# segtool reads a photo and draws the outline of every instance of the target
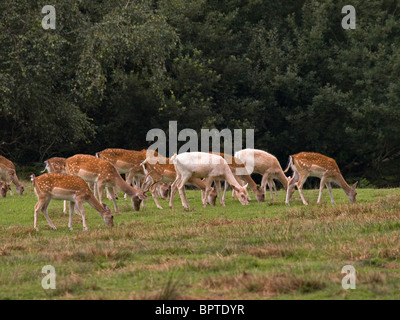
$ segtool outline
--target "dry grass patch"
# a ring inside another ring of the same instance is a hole
[[[230,292],[236,290],[248,293],[252,293],[266,297],[270,297],[282,294],[307,293],[324,289],[326,285],[325,282],[318,279],[306,279],[288,272],[269,275],[259,274],[251,274],[244,271],[241,275],[235,276],[212,278],[208,278],[203,281],[204,286],[212,290],[221,290],[224,292]]]

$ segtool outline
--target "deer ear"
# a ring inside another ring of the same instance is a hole
[[[247,189],[248,183],[247,184],[242,187],[246,189]]]
[[[358,181],[352,186],[353,189],[357,189],[356,188],[358,184]]]

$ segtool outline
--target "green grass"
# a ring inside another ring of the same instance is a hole
[[[221,206],[202,208],[199,191],[188,191],[192,212],[184,212],[177,195],[174,210],[170,210],[166,201],[161,200],[164,210],[158,210],[150,197],[145,208],[136,213],[121,196],[118,202],[122,214],[114,218],[115,228],[108,228],[97,213],[86,204],[88,231],[83,231],[81,219],[75,215],[73,219],[73,231],[68,230],[68,216],[62,213],[62,201],[52,201],[48,212],[58,230],[52,231],[41,213],[38,220],[39,231],[33,230],[33,208],[37,200],[30,186],[21,198],[17,195],[0,200],[0,299],[398,299],[400,283],[400,189],[359,189],[357,204],[351,205],[342,190],[334,189],[334,195],[337,205],[331,205],[326,189],[322,205],[315,205],[318,190],[307,190],[305,194],[311,205],[303,206],[296,192],[291,207],[285,207],[282,189],[277,200],[257,204],[254,200],[246,207],[228,197],[225,209]],[[353,265],[357,272],[356,290],[344,290],[341,285],[342,277],[341,270],[344,265]],[[44,265],[53,265],[56,270],[56,290],[44,290],[41,286]]]

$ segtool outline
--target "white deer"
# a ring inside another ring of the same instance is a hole
[[[219,155],[200,152],[187,152],[178,155],[174,155],[171,160],[174,164],[177,175],[175,180],[171,187],[170,208],[173,208],[173,202],[176,191],[178,188],[182,203],[185,209],[189,209],[188,203],[185,190],[185,185],[190,178],[206,178],[206,192],[204,193],[202,201],[204,206],[206,206],[206,200],[205,196],[211,188],[211,185],[214,180],[217,184],[221,180],[227,181],[237,193],[238,198],[242,205],[248,205],[247,183],[243,188],[237,181],[231,171],[225,159],[224,159]]]
[[[285,175],[279,162],[276,157],[269,153],[261,150],[253,149],[245,149],[235,153],[235,157],[238,158],[245,163],[246,167],[250,174],[253,173],[257,173],[262,175],[261,187],[262,187],[266,193],[266,186],[267,184],[272,191],[274,184],[273,179],[276,179],[281,182],[286,191],[288,184],[288,179]],[[271,199],[273,200],[273,194],[271,191]]]
[[[156,187],[162,183],[169,183],[175,181],[176,177],[176,172],[174,164],[170,163],[170,159],[163,157],[147,157],[141,164],[146,174],[144,188],[145,190],[149,189],[156,204],[159,209],[163,209],[162,208],[157,199]],[[204,192],[206,192],[206,185],[201,179],[197,178],[190,178],[187,183],[194,185],[201,189],[202,193],[202,199],[204,196]],[[207,192],[206,197],[207,201],[210,205],[215,206],[217,196],[217,192],[211,187]],[[168,186],[166,191],[170,190],[171,186]],[[152,178],[149,181],[148,177]],[[151,187],[147,185],[152,184]]]

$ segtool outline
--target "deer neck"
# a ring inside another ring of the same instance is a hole
[[[285,189],[286,191],[288,187],[288,179],[281,169],[277,174],[277,179],[281,182]]]
[[[21,185],[21,184],[17,176],[15,171],[14,171],[11,176],[11,181],[16,185],[14,186],[20,187]]]
[[[105,209],[103,207],[97,200],[91,192],[88,201],[89,205],[93,207],[96,211],[98,211],[101,216],[104,217],[106,213]]]
[[[339,173],[335,181],[344,191],[348,196],[349,192],[350,194],[351,188],[347,183],[341,174]]]
[[[206,188],[206,186],[204,182],[199,178],[193,178],[193,177],[188,181],[194,184],[202,190],[204,191]]]
[[[250,175],[244,175],[246,176],[242,176],[242,177],[246,182],[251,190],[256,194],[258,190],[257,191],[257,186],[253,179],[252,179]]]
[[[115,186],[125,193],[130,197],[134,196],[137,192],[136,190],[125,182],[119,174],[115,176],[114,181]]]
[[[233,187],[236,187],[237,189],[241,189],[242,187],[237,181],[228,166],[226,170],[225,177],[226,181]]]

